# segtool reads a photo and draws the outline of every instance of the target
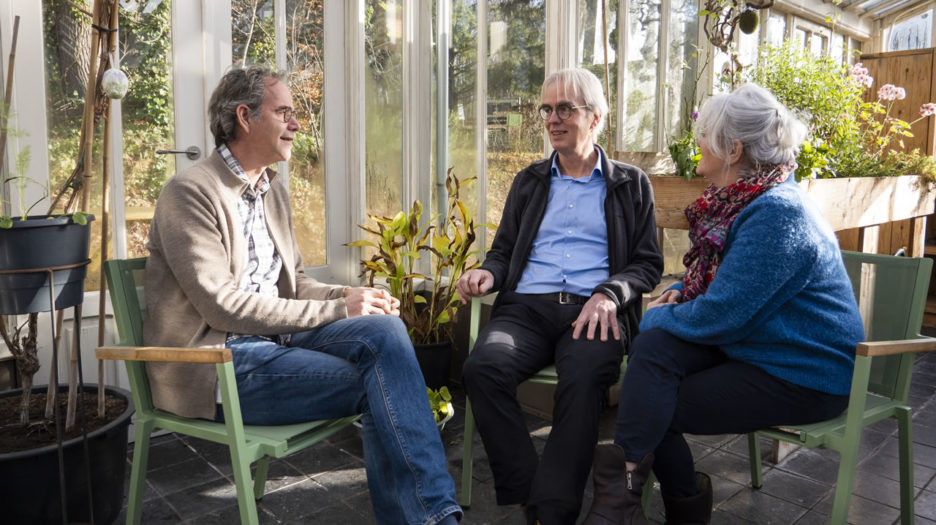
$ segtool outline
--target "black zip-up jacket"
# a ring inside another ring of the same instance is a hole
[[[663,257],[659,247],[655,222],[653,192],[647,175],[641,169],[608,158],[599,146],[608,193],[603,207],[606,215],[610,275],[607,280],[598,285],[594,291],[603,293],[613,300],[618,308],[618,319],[622,330],[622,341],[626,347],[637,333],[642,307],[642,294],[651,291],[659,282],[663,267]],[[516,175],[507,197],[501,221],[496,232],[492,246],[480,268],[490,271],[494,278],[492,290],[515,290],[527,262],[547,206],[554,153],[551,157],[535,162]]]

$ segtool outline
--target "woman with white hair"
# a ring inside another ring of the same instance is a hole
[[[746,433],[766,427],[810,423],[834,417],[846,408],[856,344],[864,338],[862,324],[833,230],[792,179],[796,154],[807,130],[765,89],[748,83],[729,94],[714,95],[703,107],[697,124],[702,157],[696,172],[713,182],[699,200],[687,207],[691,246],[684,258],[685,278],[649,304],[640,325],[641,333],[632,344],[620,397],[614,443],[596,447],[594,466],[595,499],[585,523],[589,525],[647,523],[640,507],[642,488],[652,468],[660,482],[668,524],[709,523],[713,495],[709,476],[695,472],[692,455],[682,433],[702,435]]]
[[[467,272],[456,284],[462,300],[499,290],[491,315],[463,367],[463,381],[489,459],[499,505],[522,505],[527,524],[572,525],[578,518],[598,435],[598,421],[607,388],[618,380],[623,353],[637,328],[643,295],[657,284],[663,267],[655,230],[652,192],[647,175],[638,168],[609,159],[596,142],[608,111],[599,79],[586,69],[574,68],[554,72],[545,79],[539,113],[554,153],[520,171],[514,178],[493,243],[481,267]],[[552,427],[540,458],[530,436],[517,397],[517,386],[547,365],[555,365],[558,379],[554,400]]]

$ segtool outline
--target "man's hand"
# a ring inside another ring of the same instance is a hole
[[[597,291],[585,304],[576,320],[572,324],[574,330],[572,336],[575,340],[579,339],[583,330],[587,327],[586,340],[594,340],[596,328],[600,327],[600,341],[604,342],[608,340],[608,332],[609,326],[615,340],[620,340],[620,333],[617,321],[617,306],[609,297]]]
[[[399,316],[399,308],[400,304],[399,300],[393,297],[385,290],[367,287],[350,287],[344,289],[344,295],[346,302],[346,306],[348,313],[348,317],[355,317],[365,315],[372,315],[387,314]]]
[[[473,297],[481,296],[488,292],[493,285],[494,279],[492,274],[488,270],[480,269],[473,269],[464,273],[456,283],[456,288],[461,300],[461,304],[465,304]]]
[[[646,310],[649,310],[658,306],[680,302],[679,301],[681,297],[681,291],[674,289],[668,289],[656,299],[648,303]]]

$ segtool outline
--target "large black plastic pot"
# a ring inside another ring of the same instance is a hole
[[[0,453],[0,522],[15,524],[62,524],[57,445],[53,444],[32,450],[10,453]],[[127,401],[127,408],[117,419],[88,434],[94,516],[95,523],[108,524],[113,522],[122,508],[127,458],[128,428],[133,410],[130,392],[122,389],[107,386],[106,394],[119,396]],[[67,500],[67,518],[70,523],[90,523],[88,488],[82,437],[63,442]],[[0,397],[19,396],[21,389],[0,393]],[[96,393],[97,387],[85,386],[85,391]],[[67,395],[67,385],[59,387],[61,393]],[[32,389],[34,393],[45,392],[45,387]]]
[[[90,222],[95,218],[88,214],[88,225],[76,225],[67,217],[29,216],[25,221],[14,217],[12,229],[0,229],[0,271],[13,270],[40,269],[78,264],[88,260],[90,235]],[[50,279],[47,272],[40,271],[32,273],[0,273],[0,315],[15,315],[51,310],[49,295]],[[55,309],[59,310],[80,304],[83,299],[84,283],[87,267],[83,265],[75,268],[57,270],[53,272],[55,303]]]
[[[427,386],[435,390],[448,384],[451,364],[451,357],[453,349],[450,342],[446,341],[445,342],[429,344],[418,344],[414,345],[415,354]]]

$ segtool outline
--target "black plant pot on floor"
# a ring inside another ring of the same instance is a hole
[[[57,445],[53,444],[32,450],[0,454],[0,522],[22,524],[62,524]],[[106,393],[126,399],[127,407],[115,420],[88,434],[94,516],[94,522],[98,524],[111,524],[122,509],[127,458],[128,429],[133,411],[133,405],[129,391],[108,386]],[[63,442],[67,500],[67,518],[70,523],[90,523],[89,503],[83,441],[80,436]],[[19,396],[21,389],[0,393],[0,397]],[[85,386],[85,392],[96,393],[97,387]],[[59,386],[60,395],[67,395],[67,386]],[[34,394],[45,392],[45,387],[33,388]]]
[[[451,358],[453,349],[450,342],[446,341],[445,342],[429,344],[418,344],[414,345],[417,360],[424,377],[427,386],[435,390],[449,383],[449,378],[451,362]]]
[[[80,265],[75,267],[55,270],[51,276],[54,281],[55,309],[59,310],[82,303],[87,266],[80,264],[87,261],[89,252],[90,223],[95,217],[87,214],[88,224],[80,225],[75,223],[68,217],[31,216],[24,220],[14,217],[12,228],[0,230],[0,315],[16,315],[50,310],[50,300],[49,295],[50,277],[44,268]],[[39,271],[26,273],[2,273],[10,270],[15,271],[31,269]]]

